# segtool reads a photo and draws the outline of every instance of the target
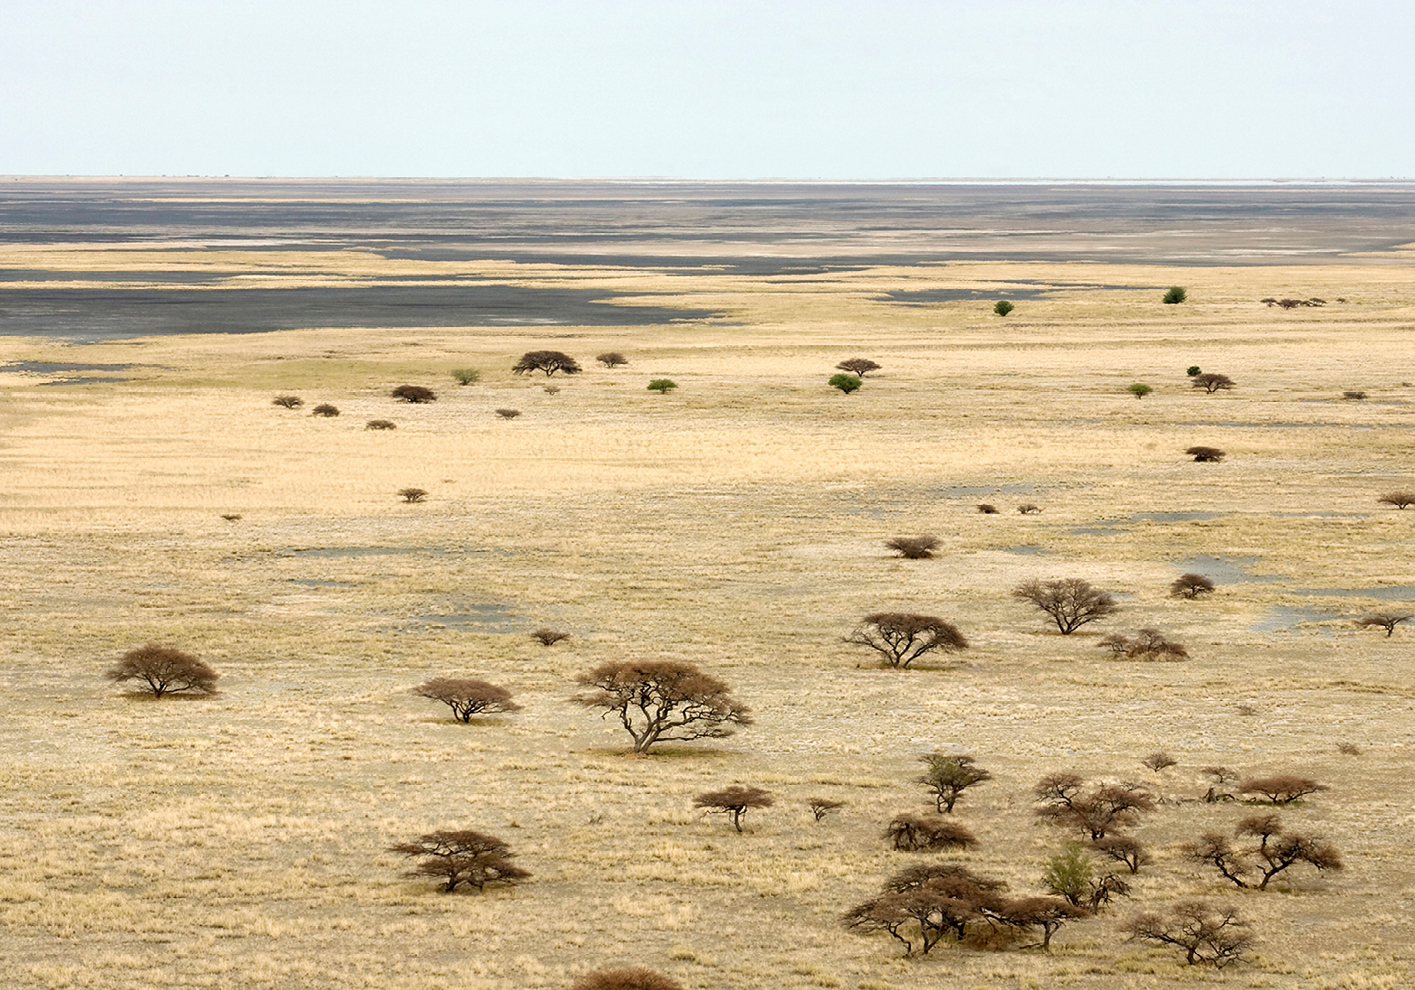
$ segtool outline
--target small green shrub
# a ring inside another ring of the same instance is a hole
[[[1129,385],[1127,390],[1138,399],[1142,399],[1147,395],[1153,392],[1153,388],[1147,384],[1139,383]]]
[[[1188,293],[1184,287],[1174,286],[1168,289],[1163,298],[1164,304],[1177,304],[1185,302]]]
[[[464,386],[476,383],[480,380],[481,374],[478,369],[468,368],[454,369],[451,373],[454,380],[460,385]]]
[[[860,388],[862,384],[861,378],[855,375],[844,373],[837,373],[828,380],[828,384],[846,394],[848,394]]]
[[[678,387],[677,383],[670,379],[664,378],[652,380],[648,385],[646,389],[659,392],[662,395],[666,395],[670,391]]]
[[[1186,373],[1189,377],[1197,376],[1201,371],[1200,365],[1189,366]]]
[[[1008,315],[1015,308],[1013,304],[1005,300],[1000,300],[994,306],[994,312],[998,315],[1004,317]]]

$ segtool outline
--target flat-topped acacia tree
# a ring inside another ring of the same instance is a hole
[[[208,664],[196,657],[174,648],[149,643],[131,650],[124,654],[117,665],[106,672],[106,677],[116,682],[135,680],[143,681],[154,697],[159,698],[168,693],[187,692],[210,694],[216,691],[215,681],[221,676]]]
[[[736,726],[752,724],[748,708],[732,697],[729,686],[690,664],[674,661],[620,661],[607,663],[578,676],[575,681],[589,690],[573,698],[585,707],[602,709],[602,717],[615,716],[632,738],[634,752],[644,752],[655,743],[731,736]]]
[[[468,724],[477,715],[519,711],[522,706],[512,701],[510,691],[481,679],[471,678],[434,678],[410,690],[416,695],[443,703],[449,706],[457,720]]]
[[[525,374],[540,370],[548,377],[560,372],[569,375],[580,373],[582,369],[574,359],[562,352],[550,350],[538,350],[524,353],[512,369],[514,373]]]
[[[906,669],[918,658],[932,651],[953,651],[967,648],[968,641],[954,625],[936,616],[901,613],[874,613],[864,617],[845,642],[865,646],[876,651],[886,666]]]

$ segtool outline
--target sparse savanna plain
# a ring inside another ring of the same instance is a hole
[[[53,237],[0,243],[0,312],[28,291],[169,290],[177,275],[220,290],[436,286],[456,278],[517,291],[587,293],[624,322],[298,327],[250,333],[0,337],[0,601],[3,605],[0,982],[15,987],[563,988],[599,965],[646,964],[697,990],[1239,986],[1383,990],[1411,985],[1415,895],[1412,626],[1360,630],[1352,620],[1377,611],[1415,611],[1411,512],[1376,502],[1384,492],[1415,488],[1415,251],[1397,246],[1244,264],[989,257],[860,260],[862,237],[830,231],[852,263],[803,271],[406,252],[367,247]],[[840,917],[908,864],[953,860],[1029,895],[1072,835],[1034,815],[1033,784],[1055,771],[1145,784],[1161,801],[1132,831],[1154,854],[1123,899],[1059,931],[1048,952],[950,943],[909,960],[889,936],[847,933]],[[623,729],[574,701],[576,674],[618,659],[687,661],[728,683],[756,720],[733,736],[629,753]],[[1264,891],[1237,888],[1184,852],[1202,831],[1229,831],[1250,808],[1203,801],[1215,764],[1248,776],[1295,773],[1330,787],[1278,811],[1291,829],[1325,836],[1343,853],[1344,870],[1290,869]],[[1240,907],[1259,940],[1247,959],[1217,972],[1124,936],[1126,917],[1195,896]],[[531,878],[522,885],[443,895],[388,847],[436,829],[478,829],[506,840]],[[980,842],[961,853],[897,853],[882,836],[893,815],[931,810],[919,756],[938,751],[972,754],[994,777],[966,791],[953,814]],[[103,679],[122,652],[152,641],[207,659],[223,675],[215,696],[150,699]],[[900,671],[844,639],[873,612],[939,614],[972,644]],[[1120,612],[1064,637],[1010,593],[1021,581],[1079,576],[1118,596]],[[433,677],[478,677],[510,689],[523,710],[461,722],[409,689]],[[693,807],[694,795],[736,783],[769,789],[776,801],[732,826]],[[1188,648],[1179,663],[1115,659],[1098,640],[1151,626]],[[549,347],[579,359],[580,375],[515,376],[520,354]],[[882,364],[852,395],[826,386],[837,362],[855,356]],[[941,538],[935,560],[901,560],[884,541],[926,533]],[[1186,571],[1212,576],[1216,592],[1193,601],[1171,597],[1169,583]],[[1233,378],[1235,389],[1206,395],[1185,374],[1192,365]],[[388,393],[401,383],[433,387],[436,403],[398,403]],[[665,323],[626,318],[643,307],[699,313]],[[803,248],[764,237],[753,251],[780,260]],[[1323,298],[1326,305],[1282,310],[1262,298]],[[817,823],[806,804],[816,796],[844,804]],[[1218,464],[1185,457],[1193,444],[1226,450]],[[528,636],[542,626],[571,634],[548,648]],[[1178,762],[1156,773],[1140,762],[1158,749]],[[613,349],[630,363],[606,369],[593,358]],[[1169,285],[1187,287],[1183,305],[1160,303]]]

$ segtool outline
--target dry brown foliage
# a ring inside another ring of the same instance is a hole
[[[915,537],[896,537],[886,541],[886,546],[896,551],[903,557],[907,559],[931,559],[941,542],[938,537],[931,535],[922,535]]]
[[[684,990],[681,983],[657,971],[641,966],[599,969],[576,980],[571,986],[571,990]]]
[[[336,406],[326,403],[321,403],[312,408],[312,415],[328,418],[336,417],[340,415],[340,411]]]
[[[1378,503],[1391,505],[1402,510],[1415,503],[1415,491],[1399,490],[1382,494],[1377,500]]]
[[[1142,912],[1130,918],[1122,928],[1130,939],[1171,945],[1183,951],[1188,965],[1207,964],[1220,969],[1242,957],[1255,941],[1248,924],[1232,906],[1215,907],[1199,899],[1175,903],[1167,912]]]
[[[1215,587],[1214,582],[1207,577],[1193,573],[1185,573],[1170,584],[1170,596],[1194,599],[1213,591]]]
[[[510,692],[506,689],[483,680],[471,678],[434,678],[410,690],[416,695],[438,701],[448,705],[457,719],[465,723],[470,721],[474,715],[520,711],[522,706],[512,701]]]
[[[1288,774],[1243,779],[1238,788],[1238,793],[1248,795],[1261,795],[1275,805],[1289,804],[1307,795],[1328,790],[1327,786],[1309,778]]]
[[[1112,831],[1135,824],[1143,813],[1154,810],[1154,798],[1143,785],[1129,782],[1098,785],[1088,792],[1083,793],[1084,782],[1075,774],[1051,774],[1034,786],[1034,793],[1043,803],[1035,810],[1038,816],[1055,824],[1081,830],[1092,842],[1106,837]]]
[[[166,694],[189,691],[206,694],[215,693],[215,683],[220,675],[208,664],[194,656],[177,649],[150,643],[130,650],[121,657],[118,665],[108,670],[104,675],[110,680],[121,683],[130,680],[142,680],[154,696],[159,698]]]
[[[1324,839],[1301,834],[1286,833],[1278,815],[1270,813],[1243,818],[1235,828],[1235,837],[1257,839],[1256,845],[1244,850],[1236,850],[1226,835],[1206,831],[1188,850],[1192,858],[1213,865],[1220,874],[1240,888],[1266,889],[1270,881],[1279,873],[1298,863],[1307,863],[1320,871],[1341,870],[1344,865],[1338,850]],[[1254,872],[1261,878],[1255,883],[1249,878]]]
[[[848,643],[865,646],[876,651],[887,666],[907,669],[916,659],[930,652],[967,649],[968,642],[954,625],[936,616],[900,613],[874,613],[864,617],[854,632],[844,640]]]
[[[495,837],[473,830],[441,830],[419,836],[415,841],[390,846],[389,851],[412,857],[424,857],[403,876],[411,878],[436,878],[442,881],[442,891],[451,893],[464,884],[479,891],[491,883],[512,884],[521,882],[530,877],[530,873],[511,862],[514,857],[507,843]]]
[[[282,395],[275,397],[272,404],[282,408],[293,409],[303,406],[304,402],[300,397],[293,395]]]
[[[1189,447],[1184,451],[1196,462],[1221,462],[1227,453],[1221,449],[1210,446],[1197,445]]]
[[[398,495],[407,503],[419,503],[425,501],[429,493],[424,489],[413,487],[399,489]]]
[[[395,388],[390,392],[391,397],[401,401],[416,404],[428,403],[436,401],[436,395],[432,389],[422,386],[405,384]]]
[[[1393,635],[1394,627],[1415,617],[1411,614],[1399,613],[1374,613],[1356,620],[1356,625],[1361,628],[1379,627],[1385,629],[1388,638]]]
[[[881,369],[881,365],[869,359],[859,358],[851,358],[839,362],[835,367],[840,370],[852,373],[862,378],[870,371]]]
[[[761,788],[732,785],[726,789],[697,795],[694,800],[694,805],[704,809],[709,813],[721,813],[729,816],[736,831],[743,832],[741,820],[749,809],[771,807],[774,803],[774,798],[769,792]]]
[[[632,738],[634,752],[644,752],[656,742],[728,737],[738,725],[750,725],[749,709],[734,699],[728,686],[692,665],[675,661],[622,661],[606,663],[576,678],[578,683],[591,690],[574,698],[586,707],[603,709],[603,717],[615,716]]]
[[[500,418],[509,420],[520,416],[522,414],[519,410],[511,408],[497,408],[494,413]]]
[[[1020,584],[1012,591],[1012,597],[1031,604],[1049,616],[1063,635],[1068,635],[1083,625],[1119,612],[1119,607],[1112,595],[1093,586],[1087,581],[1075,578],[1042,581],[1035,578]]]
[[[1108,634],[1097,642],[1098,647],[1108,649],[1117,657],[1125,657],[1129,659],[1178,661],[1189,658],[1188,650],[1180,644],[1170,641],[1158,629],[1146,628],[1138,631],[1133,638],[1117,633]]]
[[[541,628],[530,633],[530,637],[540,643],[544,646],[548,647],[570,638],[570,634],[546,628]]]
[[[1177,760],[1167,753],[1162,751],[1158,751],[1144,757],[1141,762],[1146,767],[1157,773],[1171,766],[1176,765]]]
[[[365,430],[391,430],[396,429],[396,424],[392,421],[384,419],[373,419],[366,422]]]
[[[965,848],[977,845],[977,840],[970,830],[954,821],[937,816],[928,816],[905,813],[895,816],[886,829],[885,836],[897,851],[932,851],[950,848]]]
[[[1220,390],[1232,390],[1236,384],[1226,375],[1215,373],[1202,373],[1191,377],[1191,387],[1202,389],[1210,394]]]
[[[616,351],[612,351],[599,354],[595,360],[608,369],[626,365],[629,363],[627,358],[621,353]]]
[[[582,369],[575,360],[562,352],[550,350],[539,350],[525,353],[512,368],[513,373],[522,374],[540,371],[549,377],[561,371],[567,375],[578,374]]]

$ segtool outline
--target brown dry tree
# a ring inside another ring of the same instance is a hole
[[[544,646],[548,647],[570,638],[571,634],[546,628],[541,628],[530,633],[530,637],[540,643]]]
[[[694,805],[704,809],[708,813],[720,813],[728,816],[737,832],[743,832],[741,820],[749,809],[771,807],[774,803],[774,799],[770,792],[760,788],[743,786],[734,784],[720,791],[707,792],[697,795],[694,799]]]
[[[643,752],[657,742],[727,737],[739,726],[753,723],[747,707],[732,697],[729,686],[692,665],[676,661],[620,661],[606,663],[575,678],[587,690],[573,699],[585,706],[602,710],[602,717],[616,717],[631,737],[635,752]]]
[[[1205,576],[1193,573],[1185,573],[1170,584],[1170,596],[1194,599],[1214,591],[1216,585],[1212,580]]]
[[[575,360],[562,352],[551,350],[538,350],[525,353],[512,368],[513,373],[522,374],[540,371],[549,377],[559,372],[569,375],[580,373],[582,369]]]
[[[432,389],[422,386],[405,384],[394,388],[390,393],[391,397],[407,403],[420,404],[436,401],[436,395]]]
[[[889,823],[884,835],[895,849],[901,851],[933,851],[950,848],[967,848],[978,844],[976,837],[965,827],[951,820],[940,817],[903,813],[898,815]]]
[[[220,676],[210,665],[196,657],[175,648],[150,643],[130,650],[121,656],[118,664],[104,673],[107,679],[120,683],[131,680],[143,681],[154,697],[159,698],[169,693],[192,692],[203,694],[215,693],[217,680]]]
[[[1185,454],[1191,456],[1194,462],[1210,462],[1214,463],[1221,462],[1226,455],[1225,451],[1216,447],[1201,445],[1195,445],[1186,449]]]
[[[292,395],[279,395],[274,399],[272,404],[283,408],[290,409],[301,408],[304,404],[304,400],[298,396]]]
[[[1402,510],[1415,503],[1415,491],[1405,490],[1398,490],[1384,493],[1377,498],[1377,503],[1391,505]]]
[[[1355,620],[1356,627],[1365,628],[1379,627],[1385,629],[1387,638],[1393,635],[1394,628],[1398,625],[1412,619],[1415,615],[1402,613],[1374,613]]]
[[[507,843],[500,839],[475,830],[440,830],[419,836],[415,841],[391,845],[388,851],[411,857],[422,857],[404,876],[410,878],[435,878],[441,881],[443,892],[451,893],[464,884],[480,892],[488,884],[516,884],[530,877],[530,873],[512,862],[514,856]]]
[[[862,378],[870,371],[879,370],[882,366],[872,360],[863,358],[851,358],[839,362],[835,367],[839,370],[851,373]]]
[[[1182,951],[1188,965],[1207,964],[1219,969],[1242,958],[1255,942],[1249,923],[1231,906],[1216,907],[1202,900],[1187,900],[1175,903],[1167,912],[1142,912],[1131,917],[1121,928],[1130,939],[1174,946]]]
[[[512,701],[510,692],[506,689],[483,680],[472,678],[434,678],[410,690],[413,694],[449,705],[457,720],[468,724],[475,715],[511,712],[521,710],[522,706]]]
[[[1094,587],[1087,581],[1075,578],[1043,581],[1034,579],[1021,583],[1012,590],[1012,597],[1035,606],[1052,620],[1063,635],[1069,635],[1082,625],[1104,618],[1119,611],[1119,606],[1111,594]]]
[[[1329,789],[1328,787],[1312,779],[1292,774],[1280,774],[1263,777],[1247,778],[1241,781],[1238,788],[1238,793],[1244,795],[1258,795],[1275,805],[1286,805],[1308,795]]]
[[[886,666],[906,669],[921,656],[934,651],[948,652],[967,648],[968,642],[955,626],[939,617],[906,613],[874,613],[864,617],[854,631],[844,641],[851,644],[865,646],[877,652]]]
[[[1286,832],[1277,814],[1265,814],[1243,818],[1235,828],[1235,837],[1255,839],[1255,844],[1246,849],[1235,849],[1228,837],[1218,832],[1205,832],[1188,850],[1193,859],[1214,866],[1222,876],[1241,888],[1265,889],[1276,875],[1299,863],[1305,863],[1320,871],[1341,870],[1344,865],[1338,850],[1324,838]]]
[[[1236,384],[1226,375],[1214,373],[1202,373],[1191,377],[1191,387],[1202,389],[1209,394],[1222,390],[1232,390]]]
[[[600,354],[596,356],[596,361],[605,367],[610,369],[626,365],[629,363],[627,358],[621,353],[616,351],[608,351]]]

